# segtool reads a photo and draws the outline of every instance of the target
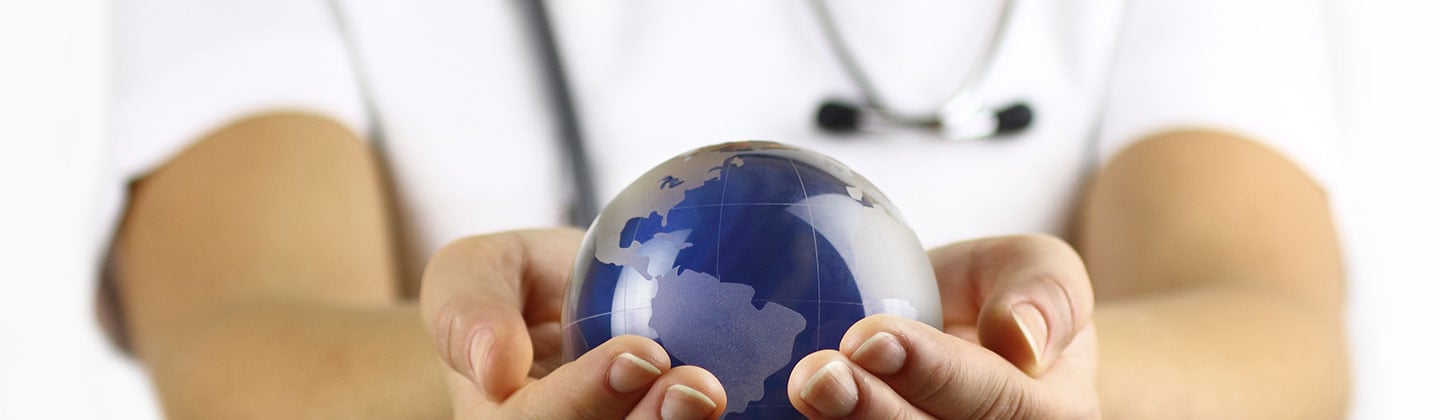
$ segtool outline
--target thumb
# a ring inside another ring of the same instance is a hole
[[[574,255],[579,233],[565,230],[519,231],[466,238],[450,243],[436,252],[425,270],[420,299],[421,313],[441,360],[452,370],[469,380],[492,401],[502,400],[523,385],[534,361],[533,341],[529,331],[529,323],[558,320],[559,314],[557,303]]]
[[[1071,418],[1067,414],[1077,412],[1068,399],[1050,397],[1051,393],[1036,380],[1025,375],[995,353],[971,341],[950,335],[920,322],[892,315],[875,315],[863,319],[852,326],[842,340],[839,351],[864,370],[884,382],[889,390],[866,381],[856,381],[859,395],[867,397],[871,401],[859,401],[856,406],[879,405],[903,408],[908,404],[939,418]],[[888,394],[893,394],[899,401],[888,401]],[[807,366],[796,366],[797,373]]]
[[[866,317],[852,325],[840,342],[839,352],[865,372],[854,371],[854,387],[829,386],[821,389],[833,393],[835,389],[856,390],[842,396],[857,395],[847,400],[835,395],[801,396],[804,401],[854,401],[855,412],[863,414],[879,413],[884,417],[904,417],[908,405],[940,418],[1009,418],[1022,419],[1097,418],[1098,411],[1093,364],[1077,363],[1060,363],[1041,379],[1028,376],[996,353],[970,340],[951,335],[918,321],[887,314]],[[1077,335],[1077,349],[1094,349],[1094,327]],[[816,352],[796,366],[795,373],[815,371],[816,362],[805,363],[816,356],[824,357],[824,352]],[[883,387],[865,380],[869,374],[885,383]],[[792,375],[792,396],[805,390],[795,391],[796,381]]]
[[[988,260],[978,275],[987,278],[977,279],[983,284],[988,284],[989,293],[985,295],[977,316],[978,336],[981,345],[997,353],[1030,376],[1037,377],[1045,372],[1089,322],[1093,308],[1093,294],[1089,278],[1078,254],[1067,244],[1056,238],[1044,236],[1025,236],[1004,239],[977,249],[976,257]]]
[[[724,401],[723,389],[714,377],[699,369],[672,369],[666,351],[653,341],[639,336],[618,336],[587,352],[574,361],[561,366],[546,376],[526,385],[505,400],[495,418],[573,419],[578,418],[622,418],[639,411],[643,413],[662,413],[665,398],[656,399],[655,395],[667,395],[657,390],[682,389],[688,398],[678,400],[684,404],[671,403],[670,411],[680,411],[694,418],[706,416],[717,410]]]

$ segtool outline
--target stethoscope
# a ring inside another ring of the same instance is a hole
[[[841,34],[824,0],[811,0],[812,11],[818,20],[827,43],[862,96],[857,102],[830,99],[822,101],[815,113],[815,123],[823,130],[837,134],[879,131],[889,126],[936,130],[943,139],[956,141],[998,138],[1026,129],[1033,120],[1033,110],[1022,101],[997,108],[988,108],[981,100],[978,88],[993,65],[996,52],[1011,18],[1012,1],[1005,0],[1000,10],[997,24],[979,59],[962,81],[961,87],[933,112],[917,115],[897,112],[888,107]],[[549,103],[552,109],[571,186],[566,220],[572,225],[586,227],[599,212],[595,182],[582,135],[582,125],[575,106],[544,0],[524,0],[517,2],[522,6],[528,32],[536,50]],[[328,2],[360,85],[360,92],[369,121],[368,133],[383,154],[387,147],[383,125],[351,32],[338,0]]]
[[[897,112],[888,106],[841,33],[825,0],[810,0],[811,9],[819,24],[826,42],[847,76],[862,96],[858,102],[839,100],[825,100],[816,108],[815,119],[816,125],[827,132],[842,134],[883,130],[884,126],[911,127],[938,131],[942,139],[956,141],[1001,138],[1027,128],[1034,119],[1033,111],[1025,102],[1019,101],[997,108],[989,108],[983,104],[979,88],[993,66],[997,50],[1010,23],[1013,0],[1004,0],[989,40],[985,43],[976,63],[965,76],[956,92],[947,98],[938,109],[922,114],[908,114]]]

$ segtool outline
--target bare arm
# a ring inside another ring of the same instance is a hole
[[[1116,157],[1093,182],[1080,216],[1078,246],[1090,271],[1096,298],[1095,318],[1100,338],[1099,392],[1106,418],[1336,418],[1344,416],[1348,387],[1342,313],[1343,277],[1338,245],[1324,191],[1292,163],[1256,143],[1214,132],[1171,132],[1136,144]]]
[[[723,411],[725,396],[718,380],[699,367],[672,367],[668,357],[655,341],[633,336],[614,338],[573,362],[561,364],[558,302],[581,235],[572,230],[510,232],[462,239],[439,251],[426,270],[424,288],[427,306],[402,300],[382,182],[367,148],[342,127],[315,116],[278,114],[246,119],[211,135],[139,183],[117,245],[119,287],[135,352],[149,368],[168,416],[176,418],[406,418],[618,418],[627,414],[649,419],[663,414],[715,418]]]
[[[450,409],[439,363],[420,321],[417,306],[400,300],[395,257],[381,180],[367,146],[343,128],[320,117],[294,114],[271,114],[243,120],[210,135],[138,183],[116,246],[117,280],[133,350],[151,372],[167,415],[174,418],[411,418],[446,417]]]

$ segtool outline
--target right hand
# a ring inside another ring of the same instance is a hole
[[[654,341],[636,336],[617,336],[570,363],[561,363],[560,309],[564,292],[582,234],[572,228],[510,232],[462,239],[445,246],[432,257],[424,273],[421,295],[421,312],[426,328],[434,339],[440,360],[449,368],[446,373],[455,418],[618,418],[715,419],[723,412],[726,402],[723,386],[709,371],[689,366],[672,368],[666,352]]]
[[[1063,240],[1041,234],[971,240],[950,245],[929,252],[939,286],[943,315],[943,329],[893,315],[872,315],[849,327],[837,350],[820,350],[797,362],[787,387],[792,404],[811,418],[925,418],[1088,419],[1101,417],[1097,387],[1098,342],[1093,315],[1093,288],[1081,256]]]

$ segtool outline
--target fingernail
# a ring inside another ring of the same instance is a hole
[[[703,419],[713,412],[717,406],[713,400],[704,394],[688,386],[676,384],[667,388],[666,393],[661,405],[661,418],[667,420],[686,420]]]
[[[634,392],[643,388],[661,375],[661,371],[654,365],[630,353],[626,352],[618,355],[613,361],[609,371],[609,380],[611,388],[622,394]]]
[[[483,330],[476,333],[472,338],[470,345],[471,380],[481,385],[482,372],[490,348],[493,341],[493,336],[491,332],[487,330]]]
[[[904,365],[907,356],[906,351],[895,336],[887,332],[879,332],[864,341],[850,356],[853,361],[871,373],[879,375],[889,375],[898,372]]]
[[[1026,340],[1038,365],[1044,357],[1044,351],[1048,337],[1048,328],[1045,320],[1038,308],[1028,303],[1021,303],[1012,307],[1010,311],[1012,316]]]
[[[801,398],[812,407],[829,417],[842,417],[850,414],[854,409],[858,401],[858,390],[852,373],[847,365],[842,361],[837,360],[826,364],[811,376],[801,391]]]

